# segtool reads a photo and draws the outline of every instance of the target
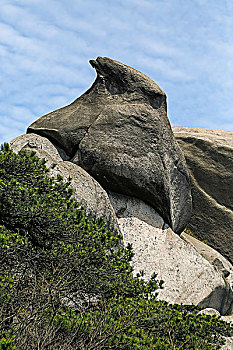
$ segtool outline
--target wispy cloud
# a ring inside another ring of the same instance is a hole
[[[168,95],[169,116],[173,125],[195,126],[233,130],[232,119],[233,105],[232,90],[233,80],[232,75],[233,31],[232,27],[233,5],[231,0],[216,1],[198,0],[189,1],[185,0],[116,0],[112,2],[105,0],[100,1],[92,0],[68,0],[64,2],[60,0],[1,0],[0,9],[0,56],[1,60],[0,71],[1,76],[0,97],[0,142],[7,141],[24,132],[29,124],[41,115],[71,102],[90,86],[95,77],[95,73],[87,61],[99,55],[111,57],[142,71],[156,81]]]

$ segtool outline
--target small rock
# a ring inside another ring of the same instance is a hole
[[[218,312],[216,309],[210,308],[206,308],[202,310],[197,314],[204,314],[212,316],[220,316],[219,310]]]

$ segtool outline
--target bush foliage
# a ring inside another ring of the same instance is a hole
[[[32,153],[20,152],[16,154],[11,151],[8,145],[3,145],[0,154],[0,350],[16,350],[99,349],[219,349],[224,342],[223,336],[233,335],[231,327],[217,318],[198,314],[199,309],[193,306],[169,305],[165,302],[156,300],[156,291],[161,285],[154,274],[149,282],[144,282],[140,276],[133,278],[130,264],[133,254],[131,245],[123,249],[121,237],[111,233],[106,228],[104,220],[100,218],[87,218],[82,207],[72,199],[72,191],[69,187],[69,183],[63,184],[62,178],[50,179],[44,160],[40,160]]]

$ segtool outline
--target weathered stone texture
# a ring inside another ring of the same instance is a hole
[[[230,262],[214,249],[201,241],[197,239],[185,232],[182,232],[181,236],[179,236],[187,242],[193,245],[198,252],[217,269],[220,271],[226,280],[231,286],[233,290],[233,267]]]
[[[233,264],[233,132],[183,127],[173,127],[174,134],[179,144],[185,155],[186,159],[191,175],[193,206],[193,214],[188,226],[193,233],[199,238],[203,240],[207,240],[209,245],[218,251]]]
[[[9,144],[12,150],[17,154],[20,150],[24,150],[29,152],[33,151],[38,158],[43,158],[47,160],[46,166],[49,168],[53,163],[57,163],[61,161],[69,159],[69,158],[65,152],[57,146],[53,144],[45,137],[35,134],[25,134],[19,136],[11,141]]]
[[[189,178],[184,157],[174,138],[167,116],[166,94],[151,79],[139,72],[123,64],[108,58],[99,57],[90,63],[97,70],[97,77],[91,88],[70,105],[41,117],[28,128],[29,133],[33,132],[47,137],[73,157],[72,161],[83,168],[96,179],[105,188],[125,194],[137,196],[142,199],[156,209],[175,232],[180,233],[187,224],[191,214],[191,196]]]
[[[226,314],[230,312],[233,300],[233,293],[226,285],[222,274],[203,257],[198,252],[191,244],[184,241],[169,228],[165,224],[163,220],[155,210],[138,199],[110,192],[109,197],[117,215],[119,224],[125,244],[129,243],[132,244],[134,250],[133,265],[135,274],[144,269],[144,278],[148,280],[153,272],[158,273],[158,279],[164,280],[164,289],[159,291],[159,298],[167,301],[171,303],[186,304],[193,304],[216,309],[222,314]]]

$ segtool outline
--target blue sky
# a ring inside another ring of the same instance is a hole
[[[95,72],[88,63],[89,59],[94,59],[98,56],[105,56],[118,60],[139,70],[151,77],[168,95],[168,112],[171,125],[209,128],[233,131],[233,0],[227,0],[71,0],[1,0],[0,5],[0,143],[7,142],[25,132],[28,125],[42,115],[72,102],[90,86],[95,78]]]

